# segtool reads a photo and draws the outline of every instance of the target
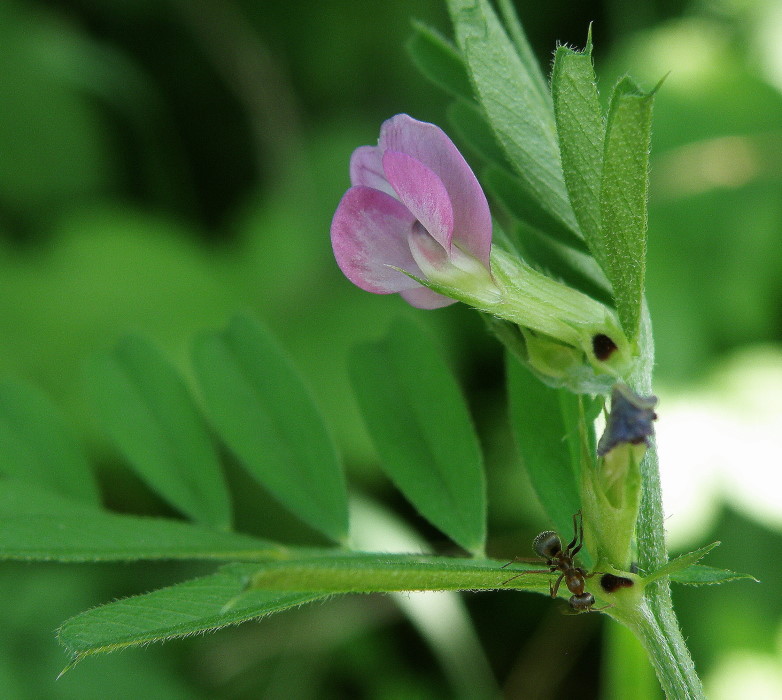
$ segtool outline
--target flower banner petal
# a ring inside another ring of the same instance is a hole
[[[354,151],[350,160],[350,178],[352,186],[367,186],[387,193],[392,196],[396,196],[383,171],[382,160],[383,151],[379,148],[371,146],[361,146]]]
[[[433,124],[418,121],[405,114],[400,114],[386,121],[382,126],[379,144],[381,149],[402,152],[418,160],[435,173],[444,184],[453,208],[453,242],[478,259],[488,268],[492,234],[492,222],[487,200],[474,174],[462,155],[443,130]]]

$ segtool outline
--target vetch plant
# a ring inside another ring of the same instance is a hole
[[[91,360],[86,367],[87,394],[116,450],[151,489],[188,520],[140,517],[103,510],[89,466],[54,407],[28,386],[0,385],[0,460],[5,475],[0,490],[0,557],[64,562],[187,559],[221,563],[215,573],[86,611],[63,624],[58,637],[77,663],[84,656],[220,628],[339,594],[402,591],[523,590],[577,599],[573,609],[604,614],[629,628],[644,645],[665,693],[670,698],[704,697],[671,604],[670,581],[699,585],[750,577],[697,564],[717,543],[668,561],[653,431],[656,403],[652,394],[653,338],[644,292],[648,163],[653,95],[626,77],[614,87],[607,113],[599,105],[589,39],[584,51],[557,47],[550,86],[542,75],[508,1],[500,1],[502,23],[486,0],[448,0],[457,45],[418,25],[409,48],[422,73],[453,96],[452,131],[475,155],[475,173],[442,128],[399,114],[382,124],[378,145],[358,147],[350,162],[351,186],[337,206],[330,233],[336,261],[349,280],[370,293],[401,295],[410,305],[431,310],[459,301],[475,308],[505,348],[511,424],[529,478],[553,526],[535,547],[550,568],[487,558],[486,487],[479,442],[464,398],[430,338],[409,321],[397,321],[385,338],[358,346],[350,359],[355,396],[383,468],[418,513],[470,556],[360,552],[351,545],[347,485],[329,429],[299,374],[267,329],[245,316],[194,340],[192,358],[199,400],[168,360],[148,341],[132,336]],[[215,437],[239,465],[288,511],[319,533],[330,546],[301,547],[233,531],[233,507]],[[595,426],[602,414],[607,427],[598,441]],[[566,544],[577,520],[575,540]]]

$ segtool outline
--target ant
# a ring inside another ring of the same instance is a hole
[[[595,572],[590,574],[584,569],[575,565],[575,557],[583,545],[583,521],[580,509],[573,517],[574,538],[563,551],[559,535],[553,531],[545,531],[537,535],[533,542],[533,549],[540,558],[545,559],[548,569],[524,571],[503,582],[503,585],[523,575],[531,573],[553,573],[560,572],[555,582],[550,584],[550,593],[552,598],[556,597],[561,583],[564,579],[568,589],[572,594],[569,600],[570,609],[575,613],[603,610],[606,606],[602,608],[593,608],[596,598],[590,593],[585,591],[585,579],[593,576]],[[514,561],[525,561],[523,558]]]

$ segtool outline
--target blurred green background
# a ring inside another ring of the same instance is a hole
[[[381,335],[394,315],[410,314],[432,329],[465,386],[486,451],[490,501],[490,554],[499,557],[527,556],[532,536],[549,526],[524,479],[505,424],[501,352],[476,315],[458,305],[434,312],[413,311],[399,299],[364,294],[341,276],[331,256],[328,231],[331,215],[348,182],[348,158],[354,147],[375,142],[381,121],[401,111],[446,126],[446,99],[418,75],[403,50],[412,16],[449,33],[447,15],[440,0],[277,2],[256,0],[5,0],[0,5],[0,377],[33,382],[55,400],[84,439],[98,471],[106,505],[119,511],[172,515],[116,458],[100,439],[81,391],[81,365],[90,352],[107,347],[123,332],[138,330],[158,342],[187,375],[190,338],[245,308],[267,322],[288,348],[312,387],[337,437],[353,490],[393,511],[439,547],[443,538],[420,521],[381,474],[347,386],[346,352],[356,342]],[[580,47],[593,20],[597,69],[603,93],[626,71],[650,86],[669,73],[657,97],[653,137],[648,290],[658,345],[659,433],[671,542],[675,551],[723,540],[707,563],[755,574],[763,584],[741,582],[714,589],[675,589],[682,625],[711,699],[782,697],[782,627],[780,617],[782,530],[782,245],[782,5],[774,0],[678,0],[532,3],[516,3],[533,46],[547,67],[556,41]],[[620,698],[629,687],[615,666],[632,671],[634,698],[650,697],[620,633],[596,614],[562,618],[557,605],[539,596],[500,593],[462,596],[475,631],[459,633],[458,602],[444,632],[424,616],[440,604],[376,597],[345,598],[200,638],[88,660],[55,682],[66,660],[53,635],[59,623],[83,609],[194,576],[204,569],[184,564],[66,566],[0,564],[0,696],[10,698],[410,698],[489,697],[495,681],[511,698]],[[240,527],[293,542],[314,539],[229,463]],[[487,658],[471,652],[475,634]]]

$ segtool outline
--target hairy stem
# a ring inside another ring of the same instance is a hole
[[[667,698],[682,700],[705,698],[703,688],[684,640],[672,604],[669,578],[665,576],[647,585],[642,604],[629,613],[617,611],[615,617],[629,627],[640,640],[648,653]],[[652,442],[642,463],[642,497],[636,531],[638,550],[638,564],[643,574],[650,573],[667,563],[668,556],[664,535],[664,516],[656,444]],[[643,396],[651,394],[654,351],[648,308],[644,304],[640,342],[644,358],[643,365],[631,382],[633,389]]]
[[[673,700],[699,700],[705,698],[703,689],[678,625],[671,601],[668,577],[652,583],[646,588],[644,602],[629,615],[619,614],[614,616],[626,625],[638,638],[646,650],[666,697]]]

